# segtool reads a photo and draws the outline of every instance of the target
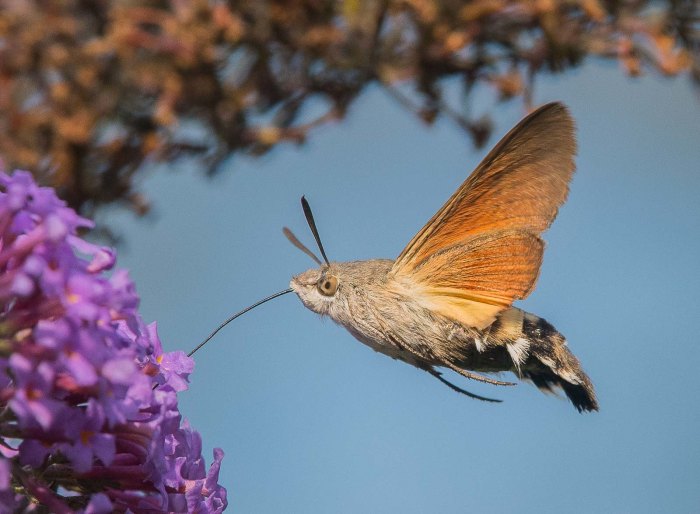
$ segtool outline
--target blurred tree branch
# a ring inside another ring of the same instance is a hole
[[[700,5],[694,0],[342,0],[148,0],[0,0],[0,151],[6,166],[30,169],[61,192],[71,205],[85,213],[110,202],[125,202],[139,214],[149,207],[133,180],[148,162],[195,154],[212,174],[222,159],[235,152],[260,155],[282,142],[302,143],[314,127],[343,117],[349,105],[368,84],[378,84],[427,124],[442,115],[449,117],[470,133],[477,145],[489,136],[490,122],[470,116],[469,97],[475,86],[493,87],[501,99],[521,97],[529,108],[534,78],[539,73],[566,71],[580,65],[587,56],[616,59],[625,72],[636,77],[647,69],[669,76],[685,74],[700,84]],[[441,81],[456,76],[464,85],[461,105],[451,107],[442,94]]]

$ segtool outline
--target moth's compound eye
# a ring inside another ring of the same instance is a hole
[[[338,280],[335,276],[327,275],[322,277],[317,284],[317,287],[320,293],[326,296],[333,296],[336,292],[338,288]]]

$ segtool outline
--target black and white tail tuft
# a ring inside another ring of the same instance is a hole
[[[550,324],[546,320],[527,313],[524,318],[523,327],[523,336],[530,342],[528,358],[521,368],[522,377],[530,380],[540,389],[546,391],[553,391],[555,387],[560,387],[572,402],[579,412],[588,411],[598,411],[598,404],[592,383],[581,367],[580,363],[568,348],[564,337]]]

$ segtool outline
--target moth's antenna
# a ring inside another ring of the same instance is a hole
[[[314,260],[319,266],[323,265],[320,259],[310,250],[302,243],[298,239],[289,228],[283,226],[283,232],[286,237],[292,244]]]
[[[238,312],[230,317],[215,329],[209,336],[190,352],[188,353],[188,357],[190,357],[211,339],[223,328],[229,323],[238,317],[255,308],[273,299],[293,291],[293,289],[289,288],[269,296],[253,304]]]
[[[306,219],[309,226],[316,241],[320,251],[327,265],[330,265],[329,261],[323,248],[317,228],[314,219],[310,206],[304,195],[301,198],[301,202]]]

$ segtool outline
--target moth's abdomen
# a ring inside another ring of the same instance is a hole
[[[592,383],[583,370],[578,360],[567,347],[566,339],[552,325],[542,318],[515,308],[511,308],[503,312],[490,328],[485,342],[488,348],[489,344],[504,345],[513,362],[514,372],[531,381],[541,390],[550,391],[557,387],[561,388],[579,411],[599,410]]]

